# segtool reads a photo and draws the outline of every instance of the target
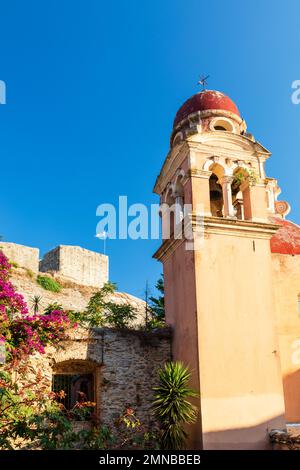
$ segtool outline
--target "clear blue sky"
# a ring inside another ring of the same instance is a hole
[[[196,91],[198,76],[203,72],[211,75],[209,87],[225,92],[236,102],[248,124],[248,130],[274,154],[267,164],[268,176],[279,178],[283,198],[292,204],[291,219],[300,223],[299,179],[300,161],[300,107],[291,103],[291,82],[300,78],[300,50],[299,2],[290,0],[284,2],[256,1],[145,0],[111,1],[90,0],[8,1],[0,0],[1,24],[0,34],[1,56],[0,79],[7,83],[7,104],[0,107],[1,199],[1,233],[6,240],[41,248],[41,254],[59,244],[73,244],[100,251],[102,243],[94,238],[96,223],[96,207],[103,202],[115,203],[119,195],[128,195],[129,203],[142,202],[149,204],[158,200],[152,193],[153,184],[166,155],[173,118],[181,103]],[[118,282],[119,289],[142,297],[146,279],[153,286],[161,271],[159,263],[151,258],[159,241],[108,241],[111,280]]]

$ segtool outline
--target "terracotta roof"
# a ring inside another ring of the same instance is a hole
[[[212,110],[222,110],[229,111],[239,116],[240,116],[240,112],[235,104],[229,97],[222,93],[218,91],[210,90],[205,90],[194,95],[185,102],[180,108],[177,113],[175,117],[174,123],[174,127],[182,120],[186,118],[189,115],[197,111]]]
[[[270,217],[271,222],[281,226],[281,227],[271,239],[270,243],[271,245],[271,252],[274,253],[296,255],[300,255],[300,226],[290,221],[282,219],[278,217]]]

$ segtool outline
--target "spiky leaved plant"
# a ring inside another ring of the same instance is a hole
[[[38,295],[35,295],[30,299],[33,309],[35,315],[39,312],[40,304],[41,306],[42,297]]]
[[[160,424],[161,432],[161,447],[166,450],[177,450],[183,448],[187,437],[187,433],[184,429],[184,424],[191,424],[195,422],[197,417],[197,408],[188,401],[188,398],[199,396],[196,391],[188,387],[188,383],[192,373],[180,362],[168,362],[159,371],[159,385],[153,388],[154,392],[153,410],[156,417]]]

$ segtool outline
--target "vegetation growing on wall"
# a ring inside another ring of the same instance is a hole
[[[107,282],[102,288],[91,297],[85,312],[82,315],[82,322],[91,327],[97,327],[108,326],[120,328],[128,328],[130,324],[137,316],[137,312],[131,304],[127,303],[116,303],[110,300],[111,296],[116,290],[117,287],[115,283]]]
[[[54,292],[60,292],[62,288],[62,286],[56,281],[48,276],[42,275],[38,275],[37,278],[37,283],[46,290]]]
[[[242,182],[246,181],[247,180],[251,183],[257,183],[259,179],[259,177],[256,172],[252,169],[250,168],[248,169],[244,168],[243,170],[237,171],[234,175],[234,179],[232,184],[233,188],[238,188]]]

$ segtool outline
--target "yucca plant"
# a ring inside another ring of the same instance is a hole
[[[35,295],[30,299],[33,309],[35,315],[39,312],[40,304],[41,306],[42,297],[38,295]]]
[[[167,450],[176,450],[183,449],[188,435],[184,429],[184,424],[191,424],[195,422],[197,417],[197,408],[188,401],[188,398],[199,396],[196,391],[188,387],[188,383],[192,373],[180,362],[168,362],[159,371],[159,386],[154,387],[154,395],[153,408],[154,414],[160,424],[161,432],[161,448]]]

